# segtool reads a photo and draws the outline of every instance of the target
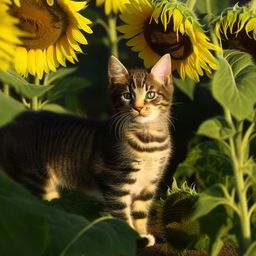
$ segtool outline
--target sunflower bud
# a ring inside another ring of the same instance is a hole
[[[195,190],[189,187],[184,183],[181,188],[178,187],[175,179],[172,185],[172,189],[167,192],[166,199],[159,201],[155,203],[156,216],[155,221],[155,229],[158,230],[158,236],[171,248],[179,252],[189,248],[193,242],[196,242],[199,237],[200,231],[200,225],[198,221],[190,221],[195,209],[195,205],[197,201],[197,194]]]
[[[199,83],[199,76],[211,73],[211,69],[217,69],[217,61],[209,50],[220,50],[220,48],[209,42],[209,38],[205,34],[195,15],[184,3],[174,0],[170,1],[166,0],[159,1],[137,0],[132,3],[126,5],[120,17],[126,24],[118,27],[119,31],[123,33],[125,39],[130,39],[126,44],[131,47],[133,51],[139,52],[139,57],[144,60],[144,65],[148,68],[154,65],[162,55],[169,53],[172,58],[172,69],[177,70],[183,80],[187,76]]]

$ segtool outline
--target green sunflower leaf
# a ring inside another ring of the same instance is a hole
[[[255,256],[256,254],[256,241],[254,241],[249,247],[246,252],[244,256]]]
[[[206,215],[212,211],[212,210],[221,205],[228,205],[235,208],[236,206],[231,196],[226,198],[226,194],[230,194],[225,186],[221,184],[218,184],[211,187],[203,192],[199,194],[199,198],[197,204],[195,212],[192,219],[194,220]]]
[[[124,222],[120,220],[108,217],[102,218],[90,223],[88,220],[81,216],[69,213],[59,209],[52,207],[50,203],[44,202],[32,195],[22,186],[15,182],[10,178],[0,169],[0,255],[14,256],[19,255],[33,256],[52,255],[73,256],[78,255],[103,256],[114,256],[118,255],[131,256],[135,255],[136,251],[136,241],[139,235]]]
[[[194,100],[194,92],[196,87],[196,83],[191,79],[187,77],[184,80],[179,78],[173,77],[174,84],[185,94],[189,97],[190,100]]]
[[[192,148],[189,152],[184,162],[180,163],[175,173],[175,178],[181,182],[182,181],[187,180],[192,177],[196,177],[200,189],[205,189],[213,184],[220,183],[224,183],[227,176],[232,175],[232,166],[228,156],[226,153],[224,148],[220,144],[215,141],[207,141],[199,144]]]
[[[223,108],[228,109],[235,118],[239,121],[247,119],[251,115],[254,110],[254,106],[256,102],[256,88],[255,84],[256,78],[256,68],[251,59],[249,55],[245,53],[234,51],[227,51],[224,58],[220,58],[219,63],[219,67],[215,74],[213,78],[212,87],[212,92],[215,99],[221,104]]]
[[[14,71],[7,71],[9,72],[0,71],[0,80],[5,83],[9,85],[10,87],[14,88],[17,93],[28,98],[38,97],[41,96],[54,87],[51,85],[41,86],[30,83],[19,75]]]
[[[197,132],[200,135],[206,136],[213,139],[222,140],[226,139],[234,135],[236,132],[235,128],[230,125],[225,119],[225,118],[221,116],[217,116],[217,117],[204,121],[200,126]]]
[[[21,103],[10,97],[5,96],[0,90],[0,127],[6,124],[12,120],[16,115],[25,110],[25,108]]]
[[[78,68],[60,68],[55,72],[51,72],[47,77],[47,84],[53,84],[55,81],[65,77],[66,76],[67,76],[74,73],[77,69]]]

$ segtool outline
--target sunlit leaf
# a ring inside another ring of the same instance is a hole
[[[32,84],[28,82],[14,71],[10,71],[6,72],[0,70],[0,81],[1,81],[7,84],[11,87],[14,88],[17,93],[26,97],[30,98],[34,97],[38,97],[44,94],[48,91],[54,87],[52,85],[42,86]]]
[[[256,78],[256,68],[251,59],[249,55],[245,53],[233,51],[228,51],[224,58],[220,58],[219,63],[219,67],[215,74],[213,78],[212,87],[212,92],[214,97],[222,106],[224,108],[228,109],[234,117],[238,120],[243,120],[247,119],[251,115],[254,110],[254,106],[256,102],[256,88],[255,84]]]
[[[224,117],[220,116],[213,118],[205,121],[201,124],[197,132],[200,135],[207,136],[207,137],[219,140],[221,140],[229,138],[235,134],[236,132],[235,128],[230,125],[225,119]]]

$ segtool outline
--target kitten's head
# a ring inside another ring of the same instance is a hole
[[[171,104],[173,92],[173,87],[171,75],[171,59],[169,54],[165,54],[153,67],[150,72],[143,70],[134,70],[128,71],[120,61],[112,55],[109,60],[108,70],[109,82],[109,93],[115,108],[118,112],[125,113],[129,113],[132,118],[135,122],[144,123],[152,121],[161,116],[166,115],[169,111]]]

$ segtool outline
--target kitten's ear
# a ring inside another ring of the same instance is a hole
[[[108,64],[108,74],[109,80],[116,79],[114,80],[118,79],[118,80],[127,78],[128,74],[129,74],[127,70],[124,66],[114,55],[110,56]]]
[[[170,54],[164,54],[160,59],[153,67],[150,72],[154,78],[156,80],[162,84],[165,84],[169,82],[171,77],[171,59]]]

